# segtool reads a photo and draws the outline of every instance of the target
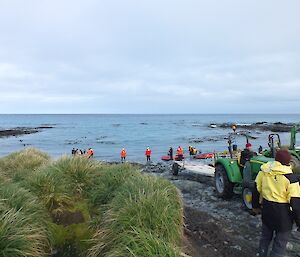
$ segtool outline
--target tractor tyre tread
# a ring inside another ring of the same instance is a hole
[[[233,183],[229,181],[226,170],[225,169],[223,165],[219,164],[217,164],[215,168],[215,188],[217,188],[216,185],[216,173],[219,172],[221,173],[224,179],[224,188],[223,192],[218,192],[218,190],[216,189],[218,196],[223,198],[224,199],[230,199],[233,195],[233,189],[234,185]]]

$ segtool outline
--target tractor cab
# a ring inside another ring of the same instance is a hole
[[[292,156],[291,162],[290,163],[294,172],[300,175],[300,147],[296,145],[297,141],[296,140],[296,135],[298,130],[299,132],[300,128],[300,124],[298,124],[291,129],[291,137],[290,142],[289,151]]]
[[[270,158],[275,158],[276,153],[282,146],[281,147],[281,142],[279,134],[269,134],[268,137],[268,145],[269,149],[263,151],[263,155]]]
[[[297,131],[300,129],[300,125],[296,126],[294,126],[291,130],[291,134],[290,145],[286,146],[282,146],[279,134],[269,134],[268,139],[268,143],[269,149],[267,149],[263,151],[263,155],[270,158],[274,158],[276,154],[276,152],[280,149],[286,148],[292,156],[290,164],[294,173],[300,174],[300,150],[296,145],[296,137]]]

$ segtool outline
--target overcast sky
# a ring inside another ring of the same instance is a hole
[[[294,0],[153,0],[0,0],[0,113],[300,113],[300,0]]]

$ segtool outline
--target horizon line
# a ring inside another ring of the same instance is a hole
[[[300,113],[0,113],[0,115],[300,115]]]

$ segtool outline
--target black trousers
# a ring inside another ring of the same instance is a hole
[[[126,158],[127,157],[121,157],[121,162],[124,162]]]
[[[262,227],[262,231],[260,240],[259,245],[259,256],[262,257],[285,257],[286,247],[291,231],[281,232],[276,231],[269,229],[263,222]],[[273,243],[270,255],[268,255],[269,248],[271,244],[271,243],[273,239]]]
[[[147,161],[150,161],[150,156],[145,156],[147,157]]]

